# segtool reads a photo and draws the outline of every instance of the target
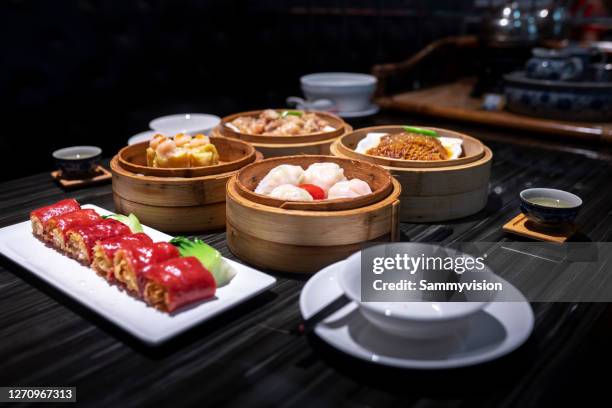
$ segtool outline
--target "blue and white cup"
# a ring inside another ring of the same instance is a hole
[[[61,172],[61,177],[66,178],[79,179],[86,178],[92,175],[99,165],[102,149],[95,146],[74,146],[60,149],[53,152],[52,155],[57,165]]]

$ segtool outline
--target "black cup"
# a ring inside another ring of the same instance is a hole
[[[101,148],[94,146],[74,146],[57,150],[53,152],[53,156],[57,165],[61,172],[61,177],[69,179],[79,179],[88,178],[92,176],[99,164],[102,151]]]

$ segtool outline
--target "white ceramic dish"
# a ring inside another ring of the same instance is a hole
[[[349,355],[372,363],[395,367],[413,369],[448,369],[473,365],[490,361],[510,353],[526,341],[533,330],[534,318],[530,305],[518,291],[509,283],[497,277],[503,283],[506,293],[510,298],[523,301],[509,302],[491,302],[481,311],[473,315],[465,326],[452,335],[434,340],[421,340],[409,339],[389,334],[374,327],[358,312],[356,304],[352,302],[334,313],[315,327],[314,333],[331,346]],[[306,320],[343,293],[337,282],[337,276],[343,265],[343,261],[327,267],[316,274],[307,282],[301,293],[300,300],[300,308],[303,316]]]
[[[357,73],[335,72],[327,72],[325,73],[317,73],[305,75],[300,78],[301,87],[307,99],[312,101],[320,99],[328,99],[334,102],[336,109],[341,112],[356,112],[363,111],[371,107],[371,99],[376,88],[377,78],[371,75]]]
[[[159,133],[158,131],[152,130],[148,130],[146,131],[140,132],[134,135],[128,139],[128,145],[132,145],[138,143],[146,141],[148,141],[153,138],[154,135]]]
[[[357,252],[349,257],[345,262],[344,266],[339,272],[338,283],[346,295],[357,304],[362,315],[373,325],[382,330],[398,336],[409,338],[423,339],[436,338],[451,334],[466,325],[469,317],[485,307],[486,302],[427,302],[423,301],[411,302],[361,302],[361,252]]]
[[[366,109],[358,111],[339,111],[334,113],[343,118],[358,118],[370,116],[377,114],[380,110],[379,106],[375,104],[371,103]]]
[[[154,130],[163,133],[168,136],[173,136],[179,133],[186,133],[190,134],[203,133],[208,135],[209,132],[221,122],[221,118],[217,116],[209,114],[191,113],[181,114],[169,115],[157,118],[153,120],[149,123],[149,127]]]
[[[91,269],[49,247],[34,237],[31,231],[30,220],[0,229],[0,253],[23,267],[41,279],[146,343],[158,344],[241,303],[265,290],[274,284],[275,278],[233,261],[227,260],[237,271],[236,277],[227,285],[217,290],[215,298],[195,304],[173,314],[164,313],[148,306],[144,302],[125,293],[117,287],[108,283]],[[171,236],[145,226],[144,231],[155,241],[168,241]],[[111,213],[95,205],[84,205],[83,208],[92,208],[104,216]]]

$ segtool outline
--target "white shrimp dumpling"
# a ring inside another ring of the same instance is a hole
[[[373,193],[368,183],[360,179],[355,178],[347,181],[341,181],[332,186],[329,190],[328,195],[328,199],[348,198],[352,198],[361,196]]]
[[[326,194],[332,186],[341,181],[347,180],[344,174],[344,169],[335,163],[327,162],[329,163],[314,163],[309,166],[304,173],[303,183],[316,185],[324,190]]]
[[[302,167],[292,165],[284,164],[276,167],[269,171],[267,175],[260,181],[255,190],[255,193],[269,195],[276,187],[287,184],[295,186],[301,184],[304,174]]]
[[[313,197],[305,190],[290,184],[285,184],[277,187],[273,189],[269,195],[271,197],[289,201],[313,201]]]

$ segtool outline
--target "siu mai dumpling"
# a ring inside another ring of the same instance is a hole
[[[219,155],[214,145],[210,143],[194,147],[189,148],[190,155],[190,163],[191,167],[208,166],[214,165],[218,164],[219,160]]]
[[[335,163],[329,162],[325,163],[312,163],[304,173],[303,184],[312,184],[322,188],[327,193],[330,188],[337,183],[346,180],[344,173],[344,169]]]
[[[178,133],[180,134],[175,135],[173,139],[175,143],[178,147],[182,147],[187,145],[191,142],[192,138],[192,136],[188,134],[182,133]]]
[[[351,198],[357,197],[373,193],[368,183],[360,179],[355,178],[350,180],[345,181],[341,181],[337,183],[329,189],[328,195],[328,199]]]
[[[167,140],[167,137],[161,134],[156,134],[150,141],[148,146],[146,150],[147,164],[148,166],[153,167],[154,165],[157,147],[163,142]]]
[[[267,175],[260,181],[255,190],[255,193],[266,195],[269,195],[276,187],[287,184],[295,186],[301,184],[304,176],[304,170],[299,166],[284,164],[276,167],[269,171]]]
[[[277,187],[272,190],[269,196],[283,200],[292,201],[313,201],[313,197],[304,189],[295,186],[290,184],[285,184]]]
[[[180,133],[172,138],[168,138],[160,134],[156,135],[150,142],[146,152],[148,166],[152,167],[167,168],[182,168],[208,166],[219,164],[219,155],[216,148],[205,135],[199,134],[193,137],[187,134]]]
[[[178,147],[174,141],[169,139],[160,143],[155,150],[155,156],[153,162],[153,167],[166,168],[184,168],[190,166],[190,157],[189,150],[183,147]]]

